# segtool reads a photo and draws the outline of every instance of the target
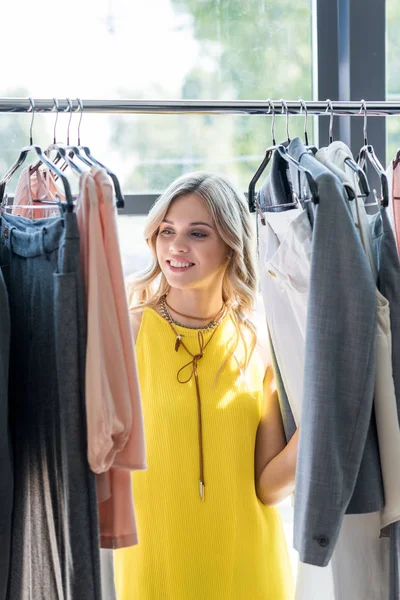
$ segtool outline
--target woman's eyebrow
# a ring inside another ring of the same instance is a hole
[[[208,223],[199,221],[195,222],[193,222],[189,223],[189,226],[193,226],[202,225],[210,228],[213,229],[213,226]],[[163,222],[173,225],[173,222],[167,219],[163,219]]]

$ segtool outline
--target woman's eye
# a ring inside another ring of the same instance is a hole
[[[202,232],[192,232],[192,235],[196,237],[201,238],[207,237],[207,234],[206,234]]]
[[[161,231],[160,234],[163,235],[167,235],[171,233],[172,233],[172,231],[168,229],[165,229]]]

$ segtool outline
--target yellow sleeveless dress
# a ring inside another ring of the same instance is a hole
[[[240,376],[237,363],[233,358],[228,361],[215,381],[218,370],[227,356],[230,340],[235,337],[235,329],[229,314],[224,317],[198,364],[199,382],[202,408],[205,496],[202,501],[199,492],[199,454],[197,405],[194,376],[185,385],[177,381],[177,371],[192,359],[181,345],[175,352],[175,335],[167,321],[151,308],[145,308],[136,344],[136,354],[142,397],[146,439],[148,470],[132,474],[139,542],[138,546],[114,551],[115,580],[118,600],[291,600],[293,596],[292,573],[278,508],[264,506],[255,495],[254,462],[256,434],[262,411],[264,366],[258,354],[254,352],[245,376]],[[190,351],[195,355],[199,350],[197,331],[175,326]],[[235,353],[238,358],[245,349],[240,345]],[[206,343],[213,332],[206,332],[204,336]]]

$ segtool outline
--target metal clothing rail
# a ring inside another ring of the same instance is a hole
[[[289,114],[304,114],[304,105],[309,115],[330,115],[363,116],[365,106],[368,116],[385,116],[400,115],[400,101],[331,101],[272,101],[248,100],[228,101],[206,100],[170,100],[166,101],[129,99],[123,100],[112,100],[89,99],[81,100],[84,113],[111,114],[222,114],[245,115],[262,115],[271,114],[274,110],[276,115],[286,113],[286,107]],[[67,112],[72,109],[67,99],[34,99],[34,107],[35,113],[55,112],[57,103],[59,112]],[[0,113],[23,113],[31,111],[31,104],[29,98],[0,98]],[[77,112],[81,110],[78,99],[71,99],[73,112]]]

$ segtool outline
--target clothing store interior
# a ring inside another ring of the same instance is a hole
[[[0,600],[400,600],[400,37],[400,3],[396,0],[149,0],[140,3],[127,0],[70,0],[67,5],[8,0],[1,5],[3,54],[0,94],[0,592]]]

